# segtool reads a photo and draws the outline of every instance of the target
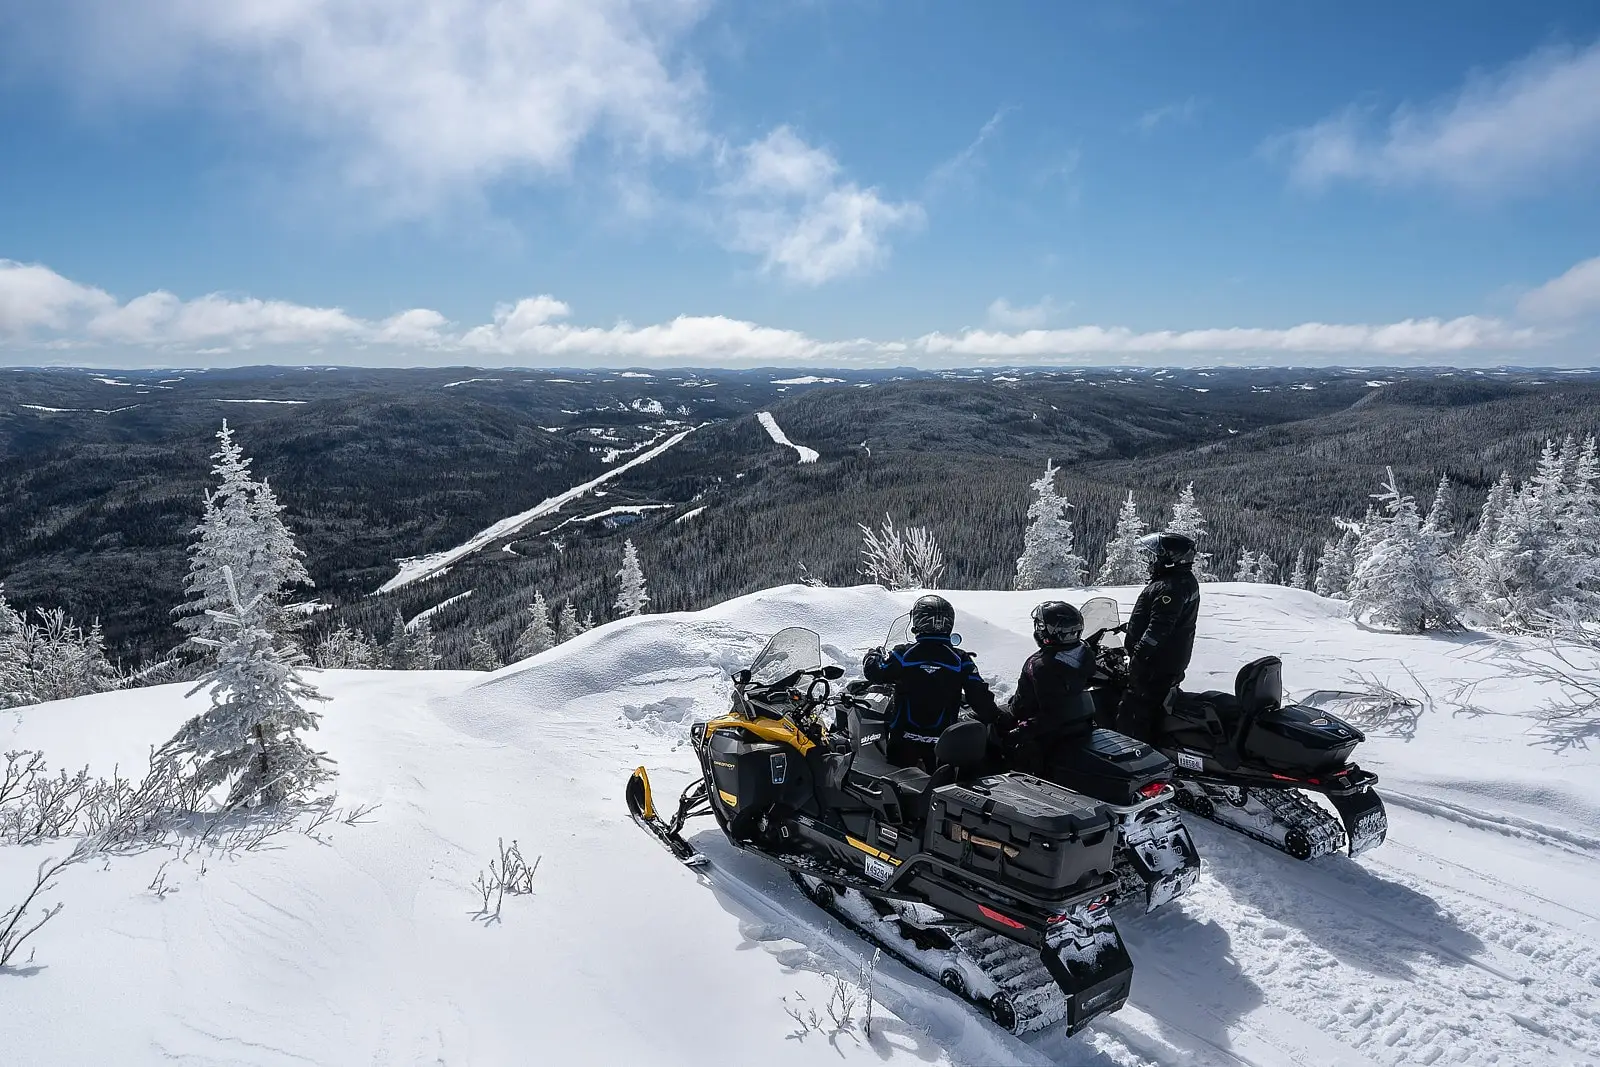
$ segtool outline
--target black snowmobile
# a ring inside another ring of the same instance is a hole
[[[822,665],[819,636],[796,626],[775,634],[748,670],[737,672],[731,711],[717,719],[693,724],[690,735],[703,772],[684,792],[670,820],[657,813],[644,767],[635,771],[625,791],[632,816],[688,865],[707,861],[681,834],[686,819],[710,812],[733,845],[785,867],[807,897],[866,939],[983,1009],[1002,1027],[1020,1033],[1063,1022],[1069,1034],[1125,1004],[1133,967],[1110,916],[1115,834],[1103,804],[1021,774],[978,776],[988,739],[981,723],[959,723],[940,736],[935,773],[890,765],[862,729],[856,707],[834,698],[830,684],[844,672]]]
[[[1280,659],[1271,655],[1248,663],[1238,672],[1234,692],[1172,693],[1155,746],[1175,763],[1181,808],[1242,832],[1302,860],[1344,850],[1354,857],[1383,843],[1388,826],[1384,806],[1374,788],[1378,776],[1348,761],[1352,751],[1366,737],[1358,728],[1318,708],[1284,703]],[[1111,598],[1096,598],[1082,606],[1086,630],[1102,631],[1093,689],[1098,723],[1112,723],[1128,682],[1127,652],[1110,635],[1121,630],[1120,610]],[[1305,794],[1322,793],[1338,814],[1337,819]]]
[[[1098,728],[1079,744],[1057,745],[1043,774],[1044,779],[1104,803],[1117,828],[1115,908],[1138,901],[1147,913],[1177,898],[1194,884],[1202,870],[1197,850],[1177,808],[1178,798],[1173,762],[1153,747],[1108,728]],[[850,688],[871,702],[860,707],[870,735],[887,714],[891,690],[856,682]],[[884,641],[886,649],[911,640],[908,614],[895,621]],[[1004,738],[994,737],[990,746],[991,756],[1003,770],[1008,746]],[[1103,634],[1095,632],[1087,640],[1092,645],[1101,640]]]

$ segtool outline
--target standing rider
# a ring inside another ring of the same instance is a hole
[[[1183,678],[1193,650],[1200,599],[1199,584],[1192,571],[1197,545],[1187,535],[1159,531],[1140,538],[1139,545],[1149,558],[1151,581],[1140,594],[1127,624],[1125,641],[1129,656],[1129,684],[1118,711],[1118,729],[1123,733],[1152,743],[1158,734],[1169,696]]]
[[[893,684],[894,692],[893,708],[887,727],[886,757],[898,766],[919,765],[930,773],[935,769],[934,751],[940,733],[957,721],[964,696],[981,721],[993,723],[1000,717],[998,707],[971,654],[952,645],[955,611],[946,599],[932,594],[917,599],[910,613],[910,629],[916,641],[889,649],[870,649],[863,662],[863,676],[872,684]]]
[[[1076,607],[1060,600],[1041,603],[1033,610],[1033,635],[1039,649],[1025,661],[1009,709],[1016,727],[1006,740],[1008,768],[1043,777],[1051,763],[1051,754],[1061,745],[1078,743],[1094,729],[1094,704],[1086,689],[1096,665],[1093,648],[1081,639],[1085,619]]]

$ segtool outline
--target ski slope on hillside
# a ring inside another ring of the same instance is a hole
[[[631,469],[653,460],[686,438],[695,428],[676,433],[660,444],[595,478],[547,499],[530,509],[498,521],[460,545],[447,550],[422,556],[398,560],[399,572],[378,589],[377,593],[385,593],[439,573],[457,561],[504,537],[508,537],[536,519],[558,511],[567,504]]]
[[[1048,1030],[1018,1041],[927,980],[888,960],[876,969],[876,1037],[799,1035],[786,1007],[824,1002],[836,978],[858,979],[862,945],[797,894],[781,871],[729,849],[708,819],[689,836],[713,861],[700,873],[682,867],[625,816],[621,785],[633,765],[649,765],[662,804],[694,773],[687,724],[726,707],[729,672],[746,664],[770,632],[798,622],[818,630],[830,658],[853,665],[910,603],[911,594],[785,586],[699,612],[625,619],[493,674],[329,672],[317,676],[332,697],[317,744],[339,760],[344,802],[381,802],[370,826],[337,827],[325,846],[299,836],[276,851],[168,868],[179,891],[159,900],[146,887],[163,857],[141,855],[71,872],[59,892],[68,909],[38,935],[37,970],[1,977],[0,1046],[8,1063],[684,1063],[920,1062],[1131,1065],[1596,1064],[1600,1051],[1600,754],[1535,748],[1526,729],[1539,693],[1502,677],[1499,642],[1474,635],[1402,638],[1354,627],[1332,602],[1279,586],[1207,585],[1190,688],[1226,688],[1239,664],[1267,651],[1282,654],[1290,695],[1346,686],[1355,671],[1407,688],[1412,670],[1437,703],[1408,741],[1373,733],[1357,758],[1380,774],[1392,821],[1388,843],[1357,861],[1332,856],[1306,865],[1205,822],[1190,821],[1206,868],[1192,892],[1162,912],[1118,920],[1136,966],[1131,1003],[1072,1040]],[[42,748],[57,766],[135,764],[189,712],[178,685],[0,712],[0,748]],[[1010,682],[1030,646],[1027,609],[1046,593],[951,592],[964,640],[993,682]],[[500,925],[475,924],[472,882],[500,836],[542,857],[532,897],[508,898]],[[0,901],[12,896],[47,849],[0,848]],[[1451,714],[1451,695],[1472,682],[1478,717]]]
[[[775,443],[795,449],[798,455],[798,461],[803,464],[816,462],[820,454],[814,449],[796,444],[789,439],[770,412],[763,411],[757,413],[757,418]]]

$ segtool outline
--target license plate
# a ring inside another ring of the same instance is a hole
[[[866,875],[880,883],[885,883],[893,877],[895,869],[892,865],[873,857],[865,857],[864,862]]]

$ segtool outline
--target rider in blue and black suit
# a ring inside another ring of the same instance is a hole
[[[954,608],[942,597],[931,595],[918,598],[910,614],[910,627],[916,641],[886,650],[879,647],[868,652],[863,663],[863,676],[872,684],[892,684],[895,691],[893,709],[887,729],[886,757],[898,766],[919,766],[930,772],[934,769],[934,751],[939,734],[957,721],[964,697],[981,722],[995,723],[1002,715],[971,654],[951,644],[955,618]]]

